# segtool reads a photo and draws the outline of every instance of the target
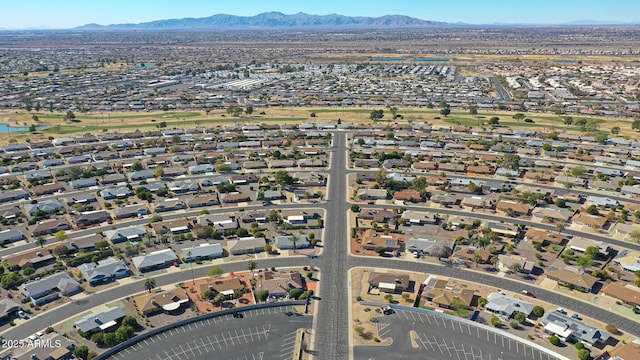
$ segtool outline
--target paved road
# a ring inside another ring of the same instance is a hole
[[[504,88],[500,82],[496,77],[491,77],[492,82],[493,82],[499,96],[501,100],[507,101],[511,101],[511,98],[509,94]]]

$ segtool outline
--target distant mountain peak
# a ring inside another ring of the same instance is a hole
[[[327,28],[363,28],[367,29],[380,28],[416,28],[446,25],[446,23],[418,19],[402,15],[387,15],[379,17],[353,17],[336,14],[320,15],[312,15],[301,12],[289,15],[274,11],[262,13],[254,16],[239,16],[223,14],[219,14],[203,18],[191,18],[159,20],[135,24],[115,24],[109,25],[87,24],[73,29],[80,30],[206,30],[231,30],[254,29],[297,29],[312,28],[316,29]]]

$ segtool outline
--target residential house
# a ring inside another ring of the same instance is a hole
[[[66,219],[53,219],[52,220],[40,222],[40,223],[35,225],[35,226],[32,230],[32,236],[37,237],[52,234],[62,230],[69,230],[70,226]]]
[[[421,238],[414,238],[406,240],[406,251],[410,253],[415,253],[427,255],[432,256],[443,257],[447,257],[451,251],[441,244],[434,240],[430,240]]]
[[[591,292],[597,282],[597,278],[591,276],[586,274],[583,274],[565,269],[556,269],[545,272],[546,277],[557,282],[559,285],[571,288],[574,288],[587,293]]]
[[[520,256],[512,255],[513,256],[505,255],[498,255],[498,267],[500,271],[507,272],[516,271],[522,273],[529,274],[533,271],[534,263]]]
[[[128,187],[116,187],[114,188],[110,188],[104,189],[100,191],[100,196],[105,200],[123,199],[126,198],[130,197],[133,195]]]
[[[36,281],[24,284],[19,287],[21,293],[32,301],[34,305],[39,306],[59,298],[61,296],[70,296],[79,292],[82,291],[80,284],[69,276],[66,272],[60,272]]]
[[[226,204],[232,204],[251,201],[251,199],[250,195],[246,194],[238,193],[227,193],[229,194],[225,194],[222,198],[222,202]]]
[[[486,249],[480,249],[476,247],[472,246],[464,245],[457,245],[453,250],[451,257],[455,260],[462,262],[467,262],[488,263],[491,256],[490,250]]]
[[[194,180],[185,180],[183,181],[178,181],[170,182],[167,187],[169,191],[173,192],[175,194],[179,194],[196,193],[200,191],[200,187],[198,183]]]
[[[297,235],[275,236],[274,241],[277,248],[281,250],[294,249],[302,249],[309,248],[313,247],[307,235],[303,234],[295,234]]]
[[[601,291],[601,293],[608,296],[620,301],[627,306],[632,308],[636,307],[640,307],[640,291],[637,290],[637,287],[630,286],[626,286],[622,284],[616,283],[608,283]]]
[[[179,198],[170,198],[166,199],[159,199],[154,202],[154,212],[162,212],[173,211],[182,209],[187,208],[183,201]]]
[[[613,264],[620,266],[624,270],[632,272],[640,271],[640,252],[628,249],[624,249],[619,252],[613,260]]]
[[[74,359],[73,352],[76,346],[75,343],[64,336],[55,332],[46,333],[38,339],[40,346],[28,346],[12,348],[10,358],[13,360],[33,360],[37,359],[54,360],[59,360]],[[41,346],[45,344],[54,344],[57,346]]]
[[[297,289],[303,292],[306,288],[306,284],[302,275],[298,271],[290,272],[281,272],[277,273],[270,271],[265,271],[263,279],[255,284],[255,291],[268,290],[270,297],[280,298],[287,297],[292,289]]]
[[[216,243],[212,244],[207,243],[197,246],[193,246],[186,248],[182,248],[181,251],[185,262],[197,261],[214,259],[219,258],[223,256],[223,249],[220,243]]]
[[[0,244],[7,244],[13,242],[22,240],[26,238],[22,231],[18,229],[6,229],[1,231],[0,232]]]
[[[504,293],[498,292],[493,292],[487,296],[487,303],[484,310],[491,312],[504,319],[512,318],[518,313],[522,313],[528,317],[531,313],[534,307],[534,304],[524,301],[520,299],[505,295]]]
[[[558,336],[562,341],[577,342],[581,342],[590,345],[603,344],[607,342],[611,335],[609,332],[587,324],[578,319],[574,319],[557,311],[548,311],[541,317],[540,321],[544,327],[544,331],[549,334]]]
[[[151,224],[154,231],[157,235],[168,233],[175,235],[190,232],[193,226],[192,222],[185,218],[180,218],[173,220],[167,220]]]
[[[370,272],[369,274],[368,283],[370,288],[375,288],[379,289],[379,291],[387,293],[401,293],[410,290],[410,280],[409,275],[387,272]]]
[[[225,296],[225,299],[229,299],[233,298],[234,294],[238,292],[242,294],[248,289],[239,277],[233,276],[229,277],[222,278],[218,277],[213,279],[208,283],[202,284],[200,286],[200,293],[202,294],[209,290],[216,294],[221,294]]]
[[[587,226],[587,227],[595,229],[603,229],[607,226],[608,222],[607,218],[602,216],[592,215],[582,212],[572,218],[572,222],[577,225]]]
[[[236,240],[227,240],[227,247],[232,255],[254,254],[259,253],[264,251],[264,248],[267,243],[265,239],[261,237],[260,238],[249,237],[245,238],[239,238]]]
[[[28,267],[34,268],[38,268],[55,262],[55,259],[48,249],[40,247],[42,248],[34,248],[17,253],[10,254],[4,257],[4,261],[6,263],[9,270],[17,270],[24,269]]]
[[[177,312],[182,308],[187,306],[190,302],[190,300],[185,290],[180,287],[176,287],[171,289],[163,291],[156,291],[142,294],[134,297],[133,300],[139,311],[141,311],[144,316],[149,316],[164,312],[169,314]]]
[[[576,212],[574,211],[563,208],[553,207],[549,207],[537,207],[532,210],[532,219],[539,221],[553,220],[558,221],[563,223],[569,221],[574,214]]]
[[[599,241],[581,237],[579,236],[575,236],[568,242],[567,246],[575,251],[582,252],[580,253],[585,253],[588,247],[596,247],[600,253],[607,255],[611,250],[610,246],[606,243],[602,241]]]
[[[64,192],[66,189],[63,183],[49,183],[42,185],[36,186],[31,190],[34,196],[40,196]]]
[[[104,231],[105,237],[113,244],[121,243],[127,241],[137,241],[142,240],[147,233],[147,229],[142,225],[131,225],[127,227]]]
[[[533,244],[540,244],[544,246],[551,244],[558,245],[562,245],[566,239],[560,233],[552,232],[546,230],[542,230],[533,228],[529,228],[525,234],[525,240],[529,241]]]
[[[175,254],[172,249],[165,249],[152,252],[145,255],[137,256],[132,258],[132,261],[135,267],[141,272],[145,272],[160,269],[171,265],[178,262],[178,258]]]
[[[408,224],[414,225],[437,224],[438,220],[437,216],[433,213],[425,212],[411,210],[407,210],[402,213],[401,219],[404,219]]]
[[[222,213],[220,214],[208,214],[198,215],[197,220],[198,224],[203,225],[213,226],[215,229],[223,231],[226,230],[234,230],[239,228],[238,222],[234,215],[226,213]]]
[[[504,200],[500,200],[496,205],[496,210],[500,211],[508,215],[511,211],[516,216],[526,216],[530,214],[532,210],[532,206],[528,204],[511,201]]]
[[[26,213],[30,216],[34,216],[38,212],[42,212],[45,214],[49,214],[57,212],[65,208],[58,200],[52,199],[47,199],[34,204],[25,204],[24,207]]]
[[[380,247],[385,249],[385,251],[397,251],[401,252],[404,251],[404,235],[400,234],[393,233],[385,234],[381,232],[377,232],[372,229],[367,229],[362,235],[361,239],[362,239],[361,243],[364,249],[374,251],[375,249]]]
[[[123,219],[133,217],[140,217],[149,214],[149,211],[145,204],[134,204],[130,205],[126,205],[112,209],[115,219]]]
[[[186,199],[187,204],[189,208],[208,207],[219,205],[219,202],[217,193],[208,195],[198,196],[191,197]]]
[[[114,306],[102,311],[90,314],[75,322],[74,327],[85,334],[91,334],[102,331],[106,332],[113,329],[118,325],[119,321],[125,317],[125,314],[120,307]]]
[[[441,307],[453,309],[456,308],[470,308],[474,300],[475,294],[473,290],[461,288],[454,284],[450,284],[447,280],[441,279],[428,278],[425,282],[425,286],[421,296]]]
[[[409,189],[399,191],[395,192],[393,198],[396,200],[400,201],[419,202],[423,200],[422,195],[417,191]]]
[[[383,189],[359,189],[357,192],[356,197],[362,200],[379,200],[386,199],[387,197],[387,190]]]
[[[74,218],[75,223],[79,227],[84,227],[110,221],[111,217],[107,211],[101,210],[96,210],[94,211],[89,211],[83,212]]]
[[[0,299],[0,321],[5,321],[13,318],[16,314],[21,308],[20,304],[11,299],[5,297],[5,298]]]

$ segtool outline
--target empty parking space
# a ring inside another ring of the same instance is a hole
[[[393,341],[392,345],[384,349],[378,347],[360,346],[355,348],[354,353],[356,359],[378,359],[384,350],[384,359],[444,359],[467,360],[558,360],[554,356],[539,350],[523,342],[481,327],[473,323],[462,322],[454,318],[444,317],[434,314],[403,310],[397,310],[393,314],[379,317],[376,325],[380,338],[392,337]],[[411,343],[411,332],[414,336],[413,340],[416,348]]]
[[[312,316],[305,316],[296,312],[293,307],[284,306],[282,307],[258,309],[242,312],[243,316],[237,318],[230,315],[226,315],[202,320],[163,332],[142,340],[109,358],[119,360],[132,359],[165,360],[193,360],[218,358],[255,360],[264,359],[278,359],[291,358],[295,348],[296,333],[298,328],[311,328]]]

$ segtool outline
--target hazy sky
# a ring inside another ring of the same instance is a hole
[[[334,13],[353,16],[357,15],[374,17],[391,14],[406,15],[426,20],[450,22],[462,22],[474,24],[511,23],[558,24],[582,20],[629,22],[640,22],[640,0],[413,0],[205,0],[2,0],[0,6],[0,28],[7,29],[41,28],[62,29],[93,23],[103,24],[134,23],[165,19],[191,17],[205,17],[216,14],[227,14],[249,16],[269,11],[278,11],[287,14],[302,12],[317,15],[324,15]]]

